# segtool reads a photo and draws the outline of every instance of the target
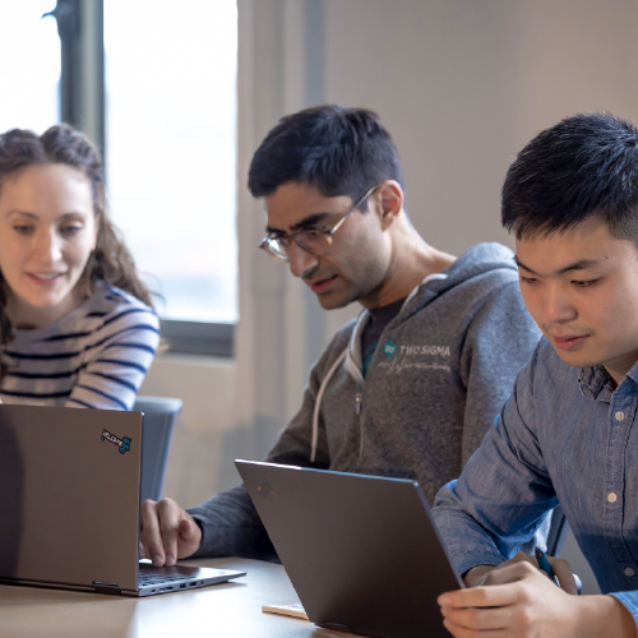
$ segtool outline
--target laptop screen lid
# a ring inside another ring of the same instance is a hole
[[[0,579],[11,582],[28,582],[94,589],[93,582],[116,583],[123,589],[137,590],[138,517],[141,462],[142,414],[134,412],[78,409],[0,404],[0,496]]]
[[[454,571],[429,513],[427,503],[418,484],[408,480],[375,477],[237,460],[236,466],[310,620],[323,627],[380,637],[406,638],[426,635],[431,638],[448,637],[436,599],[443,592],[462,588],[463,584]]]

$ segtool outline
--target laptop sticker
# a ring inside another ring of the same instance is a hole
[[[277,495],[272,489],[271,485],[266,480],[262,485],[257,488],[260,496],[265,500],[269,494],[273,495],[276,499]]]
[[[122,454],[130,450],[131,438],[127,437],[120,438],[106,430],[103,430],[101,439],[103,443],[106,439],[119,447],[119,452]]]

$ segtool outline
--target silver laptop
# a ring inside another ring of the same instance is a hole
[[[111,594],[146,596],[212,585],[245,575],[236,571],[176,566],[160,568],[138,561],[143,414],[131,412],[11,405],[0,405],[0,583],[68,588]]]
[[[436,599],[442,593],[462,588],[463,583],[453,568],[429,513],[429,509],[418,483],[407,480],[367,476],[236,460],[236,465],[264,525],[310,620],[316,624],[329,629],[385,638],[449,638]]]

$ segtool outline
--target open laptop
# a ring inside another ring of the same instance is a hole
[[[200,587],[227,581],[246,574],[234,571],[177,566],[158,568],[138,561],[140,495],[143,413],[2,404],[0,408],[0,582],[6,583],[68,588],[112,594],[145,596]]]
[[[436,599],[442,593],[462,588],[464,584],[453,569],[437,531],[430,517],[428,506],[418,483],[407,480],[375,477],[237,460],[236,466],[310,620],[316,624],[330,629],[386,638],[450,637],[442,624],[442,617]]]

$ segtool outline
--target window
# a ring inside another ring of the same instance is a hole
[[[189,328],[201,337],[207,333],[206,324],[231,324],[237,322],[236,151],[237,12],[235,0],[193,0],[177,4],[172,0],[104,0],[106,119],[106,160],[110,213],[122,231],[141,271],[150,275],[147,283],[164,297],[158,304],[162,318],[176,322],[170,328],[187,337]]]
[[[60,56],[60,43],[54,18],[42,16],[55,8],[55,0],[30,0],[26,3],[13,0],[0,0],[0,61],[0,86],[2,90],[2,107],[0,111],[0,131],[3,132],[11,128],[25,128],[40,133],[59,121],[60,106],[59,89],[61,67]]]
[[[0,84],[3,88],[0,130],[20,125],[41,132],[61,118],[86,133],[104,152],[110,213],[122,232],[149,287],[160,295],[157,304],[163,332],[172,350],[221,355],[232,355],[234,325],[238,319],[236,211],[236,139],[237,13],[236,0],[190,0],[184,3],[164,0],[0,0],[0,26],[11,25],[0,37],[0,56],[10,62],[0,65]],[[49,11],[56,16],[59,38],[55,19],[41,17]]]

